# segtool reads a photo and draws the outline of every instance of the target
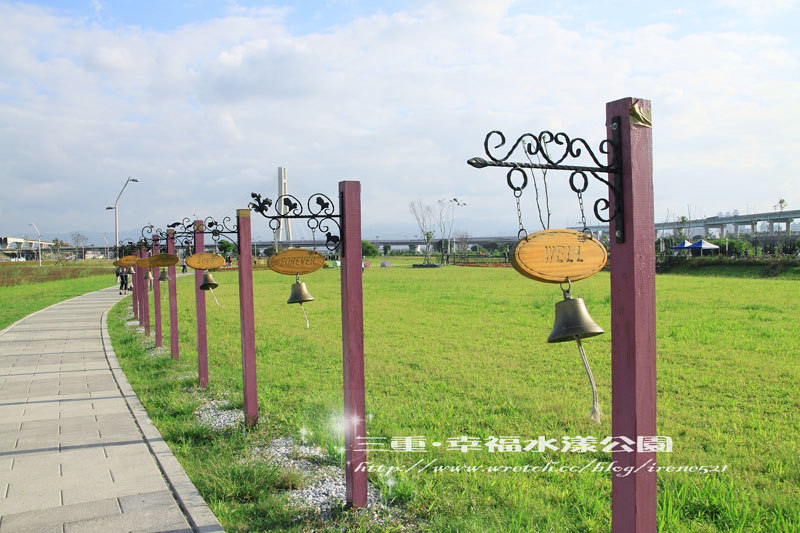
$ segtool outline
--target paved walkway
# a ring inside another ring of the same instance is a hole
[[[69,533],[85,531],[102,532],[133,531],[223,531],[220,526],[152,424],[119,368],[106,328],[106,311],[121,298],[116,289],[107,289],[68,300],[32,314],[0,332],[0,533],[29,531]]]

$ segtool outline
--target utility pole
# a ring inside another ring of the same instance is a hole
[[[113,207],[106,207],[106,210],[114,209],[115,219],[115,246],[119,246],[118,218],[118,205],[120,198],[122,195],[129,182],[139,182],[139,180],[134,178],[128,177],[123,186],[123,187],[118,196]]]
[[[34,223],[30,223],[29,225],[31,225],[37,231],[38,239],[38,258],[40,268],[42,266],[41,255],[41,235],[38,229]]]

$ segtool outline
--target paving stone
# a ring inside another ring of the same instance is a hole
[[[101,328],[103,313],[120,298],[113,289],[94,293],[54,306],[28,317],[0,336],[0,527],[1,531],[192,531],[181,509],[186,509],[203,532],[223,530],[158,435],[121,372],[112,349],[106,352],[108,333]],[[147,429],[148,443],[138,425]],[[174,480],[165,480],[162,470]],[[175,495],[183,502],[178,506]]]
[[[118,500],[114,497],[85,503],[44,508],[20,513],[4,514],[0,526],[0,533],[25,529],[32,529],[44,527],[53,524],[60,524],[64,523],[117,515],[121,514]]]
[[[127,513],[135,511],[159,508],[160,507],[173,507],[177,505],[171,493],[167,490],[153,492],[137,494],[135,495],[120,497],[119,502],[123,513]]]

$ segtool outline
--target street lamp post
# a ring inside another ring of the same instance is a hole
[[[113,209],[115,214],[115,246],[119,246],[118,221],[118,204],[121,197],[126,187],[129,182],[138,182],[139,180],[134,178],[128,177],[122,189],[117,198],[113,207],[106,207],[107,211]]]
[[[37,231],[38,239],[38,256],[39,264],[40,268],[42,266],[41,257],[41,235],[38,229],[34,223],[32,223],[28,224],[31,225]]]

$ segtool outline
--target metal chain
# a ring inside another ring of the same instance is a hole
[[[582,192],[577,192],[577,193],[581,215],[582,230],[585,234],[588,229],[585,216],[584,208],[584,204],[582,196]]]
[[[519,230],[518,233],[518,239],[527,238],[528,234],[523,225],[522,218],[520,200],[522,190],[515,190],[514,194],[516,201],[516,205],[518,217]]]

